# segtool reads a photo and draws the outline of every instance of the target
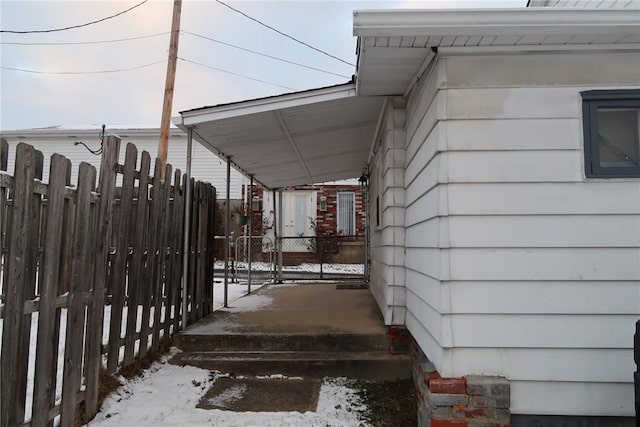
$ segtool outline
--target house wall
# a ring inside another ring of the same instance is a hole
[[[407,327],[421,348],[443,377],[458,377],[472,374],[499,375],[509,379],[511,386],[511,411],[515,414],[606,415],[633,416],[633,325],[640,316],[640,179],[585,179],[580,92],[584,90],[639,87],[639,52],[609,53],[597,52],[567,53],[456,55],[454,50],[440,54],[435,66],[424,75],[407,101],[405,184]]]
[[[370,288],[381,311],[386,325],[404,325],[406,309],[405,268],[405,229],[404,225],[405,217],[404,161],[405,157],[405,100],[399,97],[389,98],[381,128],[380,140],[375,150],[375,155],[370,167],[370,203],[371,207],[370,236]]]
[[[71,182],[76,183],[79,164],[84,161],[94,165],[99,171],[100,161],[100,156],[93,155],[81,145],[74,145],[74,141],[82,141],[94,150],[100,147],[100,129],[58,129],[54,128],[49,130],[43,129],[31,129],[1,132],[1,136],[8,140],[10,150],[8,170],[13,171],[14,154],[15,146],[20,142],[26,142],[44,153],[44,179],[48,181],[49,161],[51,154],[60,153],[72,161],[72,173]],[[218,199],[226,198],[226,163],[201,145],[194,141],[192,159],[192,175],[195,179],[211,183],[216,187]],[[138,149],[138,162],[142,151],[148,151],[152,159],[156,158],[159,135],[159,129],[113,129],[107,128],[107,132],[113,132],[122,138],[120,157],[120,163],[124,162],[125,149],[126,143],[132,142]],[[177,167],[184,173],[186,169],[186,156],[187,136],[180,130],[171,128],[167,162],[173,166],[174,172]],[[230,199],[241,199],[243,178],[236,170],[231,169]]]

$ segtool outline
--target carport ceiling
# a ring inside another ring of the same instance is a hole
[[[383,97],[355,97],[355,84],[349,84],[273,97],[184,111],[174,122],[185,131],[192,127],[195,140],[223,158],[230,157],[233,165],[247,176],[252,175],[261,184],[271,189],[280,188],[352,178],[360,176],[366,164],[383,102]]]

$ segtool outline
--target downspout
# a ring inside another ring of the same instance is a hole
[[[191,201],[192,197],[191,182],[192,152],[193,127],[187,127],[187,134],[186,181],[185,186],[186,190],[185,199],[185,212],[184,225],[183,248],[183,261],[182,284],[182,325],[181,329],[185,331],[187,324],[187,297],[188,272],[189,258],[189,245],[191,214]]]

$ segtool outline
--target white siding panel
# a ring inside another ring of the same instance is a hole
[[[490,248],[521,247],[640,247],[640,221],[636,215],[557,215],[495,216],[449,216],[450,247],[479,247]]]
[[[486,349],[470,348],[457,348],[453,351],[454,365],[459,371],[468,374],[505,376],[512,381],[571,381],[616,382],[623,383],[629,381],[629,373],[634,371],[633,351],[629,349],[596,349],[528,348],[524,349],[510,348],[490,348]],[[606,365],[610,369],[601,369]]]
[[[447,218],[436,217],[422,222],[414,223],[407,223],[406,236],[406,247],[414,247],[439,248],[443,247],[441,235],[442,231],[442,222]]]
[[[638,64],[640,64],[640,52],[576,53],[557,52],[549,54],[535,54],[514,55],[509,58],[509,65],[505,66],[503,55],[459,56],[446,58],[447,64],[447,87],[504,87],[515,86],[519,87],[568,85],[637,84],[640,79],[638,72]],[[593,39],[594,35],[587,35],[589,41]],[[580,40],[571,39],[572,44]]]
[[[569,182],[581,181],[583,174],[582,170],[583,154],[579,151],[574,150],[570,151],[484,151],[448,152],[449,176],[449,182]]]
[[[432,189],[425,194],[423,189],[417,185],[409,187],[406,191],[407,202],[406,215],[406,224],[412,224],[426,220],[445,212],[446,205],[441,205],[442,198],[446,198],[447,194],[446,186],[438,186]]]
[[[444,347],[450,346],[451,341],[450,337],[451,337],[450,331],[444,323],[445,319],[436,309],[419,298],[409,290],[408,292],[407,305],[407,312],[413,314],[420,313],[420,322],[428,326],[429,333],[438,344]]]
[[[511,248],[507,249],[450,249],[451,275],[452,280],[586,280],[599,281],[640,280],[640,248],[609,248],[605,249],[589,248]]]
[[[449,213],[453,215],[532,214],[638,214],[640,210],[640,179],[627,179],[616,181],[593,181],[578,183],[523,183],[501,184],[448,184]]]
[[[436,279],[443,280],[449,280],[448,259],[447,249],[427,248],[422,247],[420,248],[407,248],[405,257],[406,259],[406,265],[408,269],[413,269],[428,275]]]
[[[514,381],[510,383],[511,389],[511,414],[517,414],[552,415],[557,414],[569,415],[604,416],[634,416],[633,402],[634,398],[633,383],[624,383],[554,382],[531,381],[531,382]],[[605,367],[593,367],[596,369]]]
[[[577,119],[528,119],[494,120],[489,119],[485,120],[450,120],[446,122],[447,141],[449,150],[549,150],[583,149],[580,138],[582,130],[582,122]]]
[[[508,348],[574,348],[629,349],[635,328],[636,315],[547,315],[543,316],[526,314],[509,316],[508,320],[502,315],[456,315],[448,315],[454,331],[454,342],[457,347]],[[478,333],[478,331],[491,331],[491,333]]]
[[[447,114],[447,119],[489,119],[558,118],[581,118],[581,105],[580,88],[556,88],[538,87],[536,88],[512,88],[450,89],[446,90]]]
[[[449,295],[446,291],[445,286],[442,286],[440,281],[411,268],[407,268],[406,275],[406,284],[409,298],[417,297],[435,310],[441,313],[448,311],[449,310],[445,310],[447,301],[444,301],[444,297]]]
[[[444,92],[438,92],[429,109],[422,118],[422,120],[416,126],[415,132],[410,133],[408,129],[406,133],[408,144],[407,143],[406,158],[410,159],[414,157],[416,151],[432,132],[438,123],[445,118],[446,104],[446,97]],[[436,147],[441,150],[441,146]]]
[[[431,334],[432,328],[427,329],[423,323],[421,323],[422,317],[418,318],[411,311],[407,311],[406,316],[406,326],[423,351],[439,372],[445,375],[444,372],[445,356],[443,347],[438,342]]]
[[[444,128],[441,121],[440,123],[429,136],[425,142],[420,145],[412,159],[407,158],[407,164],[405,170],[405,185],[407,186],[411,185],[418,176],[427,168],[434,167],[436,170],[430,173],[437,173],[438,168],[438,164],[433,162],[438,158],[439,149],[442,141],[445,141]],[[424,187],[425,183],[421,182],[420,185]]]
[[[410,95],[407,104],[407,135],[410,141],[420,126],[424,129],[420,131],[431,131],[433,119],[437,117],[428,113],[429,111],[438,112],[438,102],[437,95],[439,88],[444,86],[443,76],[444,77],[443,69],[444,65],[441,61],[437,61],[429,71],[425,78],[423,77]]]
[[[506,281],[452,281],[442,287],[450,289],[452,312],[462,314],[583,314],[638,314],[640,310],[640,281],[583,281],[554,281],[542,282],[526,281],[522,282]]]

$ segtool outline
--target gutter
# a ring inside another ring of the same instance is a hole
[[[430,36],[443,37],[449,35],[461,36],[503,35],[594,34],[617,34],[623,31],[638,33],[640,18],[640,9],[586,9],[564,8],[521,8],[515,9],[402,10],[370,10],[354,11],[353,35],[360,37],[375,37]]]

